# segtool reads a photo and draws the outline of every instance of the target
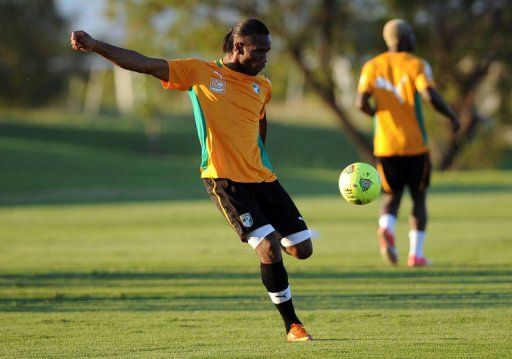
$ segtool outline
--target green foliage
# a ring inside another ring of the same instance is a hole
[[[62,92],[69,65],[67,61],[70,54],[66,41],[66,22],[57,12],[53,1],[9,0],[1,0],[0,5],[0,79],[0,102],[5,106],[21,105],[26,106],[32,106],[44,104]]]
[[[438,74],[437,81],[442,88],[453,86],[465,87],[469,86],[476,87],[486,74],[488,63],[498,62],[510,70],[510,61],[512,54],[509,44],[512,40],[512,34],[508,30],[512,24],[512,6],[509,2],[472,0],[456,1],[421,1],[391,0],[386,2],[394,13],[408,19],[413,25],[418,38],[417,44],[419,53],[430,60]],[[509,94],[511,85],[509,81],[508,86]]]
[[[268,70],[275,86],[275,98],[281,98],[285,95],[290,60],[298,63],[297,70],[306,73],[306,87],[321,97],[329,108],[334,109],[333,116],[338,118],[361,155],[365,152],[360,149],[365,147],[364,134],[358,133],[356,122],[339,103],[332,64],[337,57],[344,56],[352,62],[354,80],[358,76],[361,65],[372,56],[386,50],[381,35],[383,24],[392,17],[404,17],[412,23],[418,39],[417,53],[432,64],[438,86],[459,113],[463,126],[459,136],[447,136],[448,126],[434,134],[435,151],[441,154],[438,162],[450,166],[451,151],[457,154],[474,140],[476,145],[486,143],[478,138],[485,135],[487,123],[492,123],[494,133],[502,133],[502,126],[512,118],[509,98],[512,84],[509,74],[512,53],[508,45],[511,41],[512,7],[510,2],[473,0],[455,1],[420,1],[390,0],[341,1],[273,0],[266,2],[238,2],[229,0],[191,1],[168,1],[163,3],[147,0],[120,2],[140,27],[165,39],[161,44],[171,56],[183,54],[202,57],[218,57],[221,40],[229,27],[243,17],[259,17],[270,27],[273,37],[273,49]],[[491,102],[498,103],[485,113],[491,120],[472,115]],[[143,45],[155,36],[142,36],[139,41]],[[464,165],[470,151],[468,151],[458,165]]]

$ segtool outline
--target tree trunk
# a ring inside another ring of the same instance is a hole
[[[447,170],[453,167],[455,157],[459,154],[460,150],[467,144],[469,143],[476,133],[479,125],[482,121],[482,117],[478,114],[474,108],[465,111],[464,117],[466,118],[465,122],[468,124],[461,130],[461,133],[457,135],[453,134],[447,146],[447,151],[443,156],[440,162],[440,170]],[[462,115],[461,118],[462,121]]]
[[[305,64],[301,51],[296,46],[290,50],[293,58],[301,70],[304,74],[307,83],[313,87],[315,91],[327,105],[335,114],[338,122],[347,136],[349,141],[353,144],[362,160],[373,163],[374,161],[372,145],[364,135],[355,127],[343,108],[336,102],[335,91],[333,85],[328,86],[330,87],[323,86],[321,82],[317,80],[312,72]]]

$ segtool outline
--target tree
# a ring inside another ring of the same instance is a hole
[[[67,42],[61,40],[67,32],[66,22],[57,12],[53,1],[47,0],[0,0],[0,79],[0,102],[9,105],[25,105],[32,106],[42,104],[59,94],[63,89],[67,71],[67,64],[63,57],[70,53],[67,47]]]
[[[376,0],[354,1],[323,0],[319,1],[298,0],[294,1],[278,0],[269,0],[267,8],[257,5],[237,6],[243,14],[260,14],[286,44],[286,48],[305,75],[308,83],[333,111],[347,135],[363,158],[369,158],[369,145],[364,134],[357,130],[354,120],[336,98],[336,87],[333,81],[333,61],[342,52],[360,63],[371,54],[375,54],[383,50],[383,43],[380,36],[383,23],[393,17],[402,16],[411,21],[419,36],[419,54],[430,59],[438,73],[439,86],[449,97],[461,119],[462,127],[458,134],[453,134],[446,129],[440,137],[449,133],[447,140],[441,142],[441,155],[436,166],[444,170],[452,167],[456,158],[468,144],[481,136],[482,124],[491,122],[478,109],[477,97],[482,84],[490,77],[493,66],[502,74],[496,86],[500,100],[500,119],[510,118],[510,99],[512,82],[509,75],[512,51],[509,45],[512,41],[512,4],[506,1],[494,0],[464,0],[456,1],[434,0],[414,1],[402,0],[380,1]],[[499,131],[501,126],[495,125],[494,130]],[[231,6],[235,7],[236,2],[231,2]]]
[[[174,43],[184,40],[180,45],[197,48],[207,46],[211,50],[212,39],[204,41],[208,34],[220,34],[218,28],[234,24],[240,17],[257,17],[263,20],[271,29],[275,42],[296,64],[303,73],[307,84],[332,111],[346,135],[356,148],[362,159],[371,160],[371,147],[368,135],[356,126],[356,120],[338,98],[339,92],[333,77],[333,65],[340,54],[348,57],[357,68],[372,55],[385,50],[380,34],[385,20],[401,16],[411,21],[418,35],[419,54],[429,59],[437,73],[441,91],[448,94],[462,120],[462,130],[459,134],[450,136],[448,125],[443,133],[435,134],[438,138],[433,143],[440,143],[442,155],[436,165],[444,169],[451,167],[456,157],[471,141],[479,136],[483,117],[478,111],[475,99],[479,87],[487,77],[493,65],[498,63],[507,70],[510,64],[511,20],[512,4],[506,1],[492,0],[424,1],[388,0],[345,1],[337,0],[270,0],[253,2],[230,0],[188,1],[167,1],[165,6],[156,6],[153,0],[129,2],[145,10],[147,24],[163,11],[170,11],[173,15],[162,33]],[[510,114],[510,105],[503,99],[510,94],[510,78],[499,80],[499,93],[502,99],[499,112]]]
[[[304,74],[307,83],[324,101],[333,111],[343,129],[362,157],[369,160],[371,156],[371,146],[367,135],[352,124],[344,108],[336,101],[336,86],[333,78],[332,61],[347,45],[342,27],[343,23],[338,21],[340,16],[349,19],[349,10],[339,1],[325,1],[319,2],[306,0],[292,1],[266,1],[250,2],[230,0],[188,1],[167,1],[165,6],[155,4],[153,0],[120,2],[112,0],[110,1],[127,9],[134,6],[139,10],[131,16],[139,19],[138,23],[144,28],[144,32],[148,31],[148,24],[154,23],[155,19],[170,11],[172,15],[166,26],[160,26],[159,36],[167,39],[168,49],[177,49],[195,51],[201,50],[203,55],[210,53],[218,55],[222,40],[228,28],[243,17],[257,17],[262,19],[271,29],[273,35],[278,35],[277,42],[283,44],[283,49]],[[276,53],[275,42],[273,52]],[[144,13],[144,18],[138,16]],[[212,39],[212,33],[217,36]]]

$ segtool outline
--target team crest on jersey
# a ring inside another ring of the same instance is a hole
[[[252,85],[253,91],[257,94],[259,94],[260,90],[259,85],[253,82]]]
[[[225,93],[225,90],[226,84],[224,80],[216,78],[211,78],[210,81],[210,90],[216,93]]]
[[[245,213],[240,216],[240,218],[242,223],[244,227],[248,228],[252,226],[253,224],[253,220],[250,214],[251,213]]]

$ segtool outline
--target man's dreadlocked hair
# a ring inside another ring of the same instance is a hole
[[[223,43],[222,49],[224,53],[232,53],[234,46],[234,36],[244,36],[256,34],[269,35],[269,31],[265,24],[260,21],[256,19],[246,19],[248,20],[243,20],[236,24],[225,37]]]

